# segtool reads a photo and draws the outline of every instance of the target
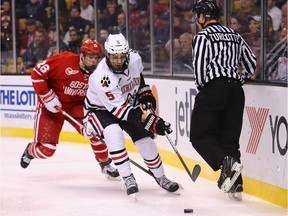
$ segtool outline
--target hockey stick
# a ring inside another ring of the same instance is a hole
[[[82,129],[84,129],[84,126],[80,123],[74,118],[66,112],[60,108],[61,107],[56,106],[56,109],[65,116],[67,117],[76,124]]]
[[[56,109],[65,116],[69,118],[69,119],[75,123],[82,129],[84,129],[84,126],[73,118],[73,117],[59,107],[57,105]],[[154,178],[154,177],[153,173],[149,170],[146,169],[139,164],[135,162],[135,161],[130,158],[129,159],[132,164],[140,169],[146,173]]]
[[[135,166],[142,170],[143,171],[154,178],[155,178],[152,172],[151,171],[146,169],[136,162],[129,157],[130,162]]]
[[[167,139],[172,147],[174,151],[178,157],[180,161],[185,169],[187,173],[194,183],[196,181],[201,171],[201,168],[199,164],[196,164],[193,168],[192,173],[190,173],[190,171],[183,159],[176,147],[176,146],[171,139],[167,132],[165,130],[165,135]]]
[[[185,169],[185,170],[189,176],[192,180],[194,182],[196,181],[201,171],[201,168],[199,164],[197,164],[193,167],[192,174],[190,171],[183,159],[176,147],[176,146],[171,139],[167,132],[165,130],[165,135],[167,139],[172,147],[174,151],[178,157],[180,161]],[[155,114],[155,111],[152,109],[149,110],[154,114]]]

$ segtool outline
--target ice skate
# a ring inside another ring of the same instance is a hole
[[[228,193],[228,197],[232,200],[237,201],[242,201],[242,196],[243,188],[241,184],[234,184],[230,189]]]
[[[179,184],[170,180],[164,175],[163,176],[159,178],[155,178],[156,181],[160,187],[168,191],[169,192],[175,193],[179,188]]]
[[[139,192],[138,186],[135,179],[133,174],[131,174],[131,175],[127,177],[123,177],[123,178],[126,188],[127,195],[131,195],[136,193]],[[135,198],[136,200],[136,197]]]
[[[20,164],[22,168],[27,168],[29,165],[32,159],[33,159],[35,158],[28,153],[29,146],[33,143],[29,143],[26,148],[23,154],[22,153]]]
[[[241,173],[242,169],[243,169],[243,165],[237,162],[237,161],[235,158],[228,156],[224,158],[221,168],[221,173],[217,183],[218,183],[218,187],[226,193],[228,193],[231,188]]]
[[[101,172],[104,174],[107,179],[112,180],[120,181],[122,179],[119,177],[119,173],[117,169],[110,165],[112,161],[109,157],[109,160],[106,162],[100,162],[97,160],[98,161],[101,168]]]

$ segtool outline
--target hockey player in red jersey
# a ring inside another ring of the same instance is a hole
[[[31,76],[33,86],[38,97],[38,101],[34,124],[34,138],[33,142],[29,143],[24,152],[21,158],[20,167],[27,168],[33,158],[46,159],[50,157],[55,153],[59,138],[60,133],[65,120],[69,122],[79,133],[90,139],[92,148],[96,158],[100,165],[102,172],[108,178],[114,178],[119,176],[118,170],[109,164],[112,162],[109,157],[106,144],[102,141],[97,139],[89,134],[89,135],[76,124],[68,118],[63,115],[57,110],[57,106],[59,107],[71,116],[80,117],[84,117],[83,107],[84,101],[88,87],[88,79],[97,66],[99,58],[102,53],[101,48],[96,40],[86,40],[81,47],[81,54],[79,55],[66,51],[53,56],[37,64],[32,71]],[[76,120],[83,124],[83,119]]]
[[[105,43],[105,58],[100,61],[95,72],[91,75],[85,103],[85,109],[90,111],[91,120],[87,122],[86,129],[94,130],[94,133],[104,137],[112,159],[125,183],[127,195],[138,193],[138,186],[130,168],[129,157],[125,147],[125,141],[123,131],[124,130],[129,134],[147,166],[152,173],[156,181],[160,187],[170,192],[176,192],[179,188],[179,184],[168,179],[165,175],[164,167],[155,142],[153,139],[155,134],[164,135],[172,132],[169,123],[152,113],[146,117],[140,108],[140,104],[145,109],[156,108],[156,102],[149,86],[145,84],[144,78],[142,74],[143,66],[141,58],[137,52],[130,50],[128,42],[122,34],[110,34]]]

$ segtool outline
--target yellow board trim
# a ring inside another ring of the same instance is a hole
[[[288,194],[286,189],[275,186],[243,175],[244,189],[245,193],[249,194],[282,207],[284,208],[288,208],[287,200]],[[188,167],[192,167],[198,163],[202,169],[200,175],[203,178],[215,181],[215,187],[217,187],[216,184],[219,174],[219,172],[214,172],[207,164],[196,161],[186,157],[182,157]],[[20,128],[0,128],[2,136],[33,138],[33,133],[32,129]],[[163,149],[159,149],[159,152],[164,163],[180,169],[186,171],[175,153]],[[89,144],[89,140],[74,132],[61,132],[60,141],[81,143],[85,144]],[[126,146],[127,150],[133,152],[137,152],[136,148],[131,140],[126,140]]]

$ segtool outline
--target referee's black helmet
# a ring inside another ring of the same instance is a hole
[[[221,10],[219,6],[216,1],[217,0],[199,0],[196,4],[193,9],[193,12],[197,14],[198,17],[201,13],[202,14],[207,18],[212,19],[219,19],[221,15]]]

